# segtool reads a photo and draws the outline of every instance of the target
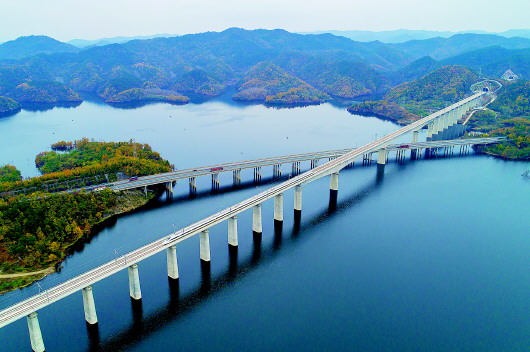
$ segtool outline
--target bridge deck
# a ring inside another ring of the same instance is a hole
[[[95,187],[100,187],[108,186],[115,190],[123,190],[130,189],[186,179],[193,177],[209,175],[216,173],[276,165],[287,163],[300,162],[328,158],[335,158],[355,150],[355,147],[350,149],[343,149],[291,155],[226,163],[180,170],[172,172],[158,174],[149,176],[141,177],[134,181],[125,181],[115,182],[111,184],[102,184]],[[498,143],[503,137],[490,137],[488,138],[464,139],[424,142],[404,144],[397,144],[389,145],[385,148],[389,151],[446,147],[464,145],[487,144]]]

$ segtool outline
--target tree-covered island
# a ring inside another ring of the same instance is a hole
[[[4,274],[33,272],[54,267],[68,256],[70,247],[78,241],[91,236],[95,226],[116,215],[130,211],[144,205],[156,195],[151,190],[147,195],[137,190],[114,192],[107,188],[94,192],[81,191],[74,193],[59,192],[51,193],[46,191],[53,184],[69,181],[71,185],[76,185],[79,180],[93,180],[89,176],[104,175],[100,180],[115,179],[121,174],[132,175],[145,175],[170,171],[172,167],[146,144],[127,142],[97,142],[84,139],[72,142],[61,141],[51,146],[53,151],[40,153],[36,158],[36,164],[44,175],[21,181],[20,172],[10,165],[0,167],[0,187],[4,195],[0,199],[0,275]],[[0,278],[0,292],[26,285],[40,278],[43,274],[10,278]],[[31,193],[24,192],[12,193],[13,190],[31,189]]]

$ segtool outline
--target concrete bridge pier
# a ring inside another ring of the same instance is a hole
[[[455,124],[455,114],[454,110],[452,110],[447,113],[448,115],[448,127],[449,127]]]
[[[228,243],[230,246],[237,247],[238,245],[238,233],[237,222],[237,218],[235,215],[228,219]]]
[[[85,316],[85,319],[88,324],[97,324],[98,322],[96,311],[95,304],[93,296],[92,286],[88,286],[82,289],[83,304]]]
[[[330,195],[328,208],[334,210],[332,209],[336,209],[337,200],[338,198],[339,178],[339,172],[335,172],[330,175]]]
[[[295,213],[297,212],[301,212],[302,208],[302,185],[296,185],[294,188],[294,209]]]
[[[252,228],[254,235],[261,235],[262,233],[262,205],[261,203],[256,205],[253,208],[253,224]]]
[[[166,182],[166,190],[168,194],[168,196],[171,196],[173,193],[173,182],[169,181],[171,182]]]
[[[363,154],[363,165],[370,165],[372,160],[371,159],[371,154]]]
[[[179,275],[177,258],[177,254],[176,245],[174,245],[167,248],[167,263],[168,277],[175,280],[179,279]]]
[[[383,148],[378,150],[378,155],[377,164],[380,165],[385,165],[387,161],[388,152],[387,150]]]
[[[281,164],[276,164],[278,165],[273,165],[273,177],[276,178],[281,177]]]
[[[205,230],[200,233],[200,259],[205,262],[210,262],[210,251],[209,234],[209,230]]]
[[[413,130],[412,139],[412,143],[418,143],[419,139],[419,135],[420,131],[418,130],[414,131]]]
[[[254,182],[260,183],[258,182],[260,182],[262,178],[261,167],[255,167],[254,170]]]
[[[335,172],[330,175],[330,190],[333,191],[337,192],[339,188],[339,172]]]
[[[314,160],[311,160],[311,169],[316,168],[314,167],[318,166],[318,161],[320,160],[316,159],[312,159]]]
[[[451,113],[450,111],[446,113],[445,114],[445,128],[448,128],[452,126],[453,124],[451,120]]]
[[[433,137],[438,134],[439,131],[440,133],[440,118],[438,117],[433,120],[432,119],[433,124],[432,129],[432,135]]]
[[[233,171],[233,185],[236,186],[240,185],[241,183],[241,169],[238,169]]]
[[[449,128],[452,124],[451,119],[451,111],[447,111],[449,112],[444,113],[444,129],[445,129]]]
[[[445,130],[447,126],[446,127],[447,121],[446,122],[447,117],[447,113],[443,113],[438,119],[439,119],[439,131],[441,132]]]
[[[189,193],[193,195],[194,193],[195,195],[197,191],[196,182],[196,177],[190,177],[189,180]]]
[[[128,267],[129,287],[130,293],[130,297],[135,300],[140,300],[142,297],[139,277],[138,266],[137,264],[134,264]]]
[[[412,142],[413,144],[418,143],[419,139],[419,131],[413,131],[412,136]],[[414,160],[418,157],[418,149],[411,149],[411,159]]]
[[[212,190],[218,190],[220,188],[219,175],[218,173],[215,173],[211,175],[212,179]]]
[[[464,116],[466,112],[465,108],[463,106],[459,106],[457,110],[458,120],[459,120],[464,117]]]
[[[405,159],[406,155],[406,150],[402,149],[404,150],[399,150],[398,153],[399,153],[399,157],[398,161],[401,163],[403,163]]]
[[[29,331],[31,346],[33,351],[38,352],[44,352],[45,348],[40,327],[38,319],[38,315],[37,312],[31,312],[27,317],[27,322]]]
[[[434,132],[434,123],[435,122],[431,121],[427,124],[427,134],[426,136],[427,140],[433,136]]]
[[[297,175],[299,174],[301,170],[300,166],[300,162],[293,162],[292,165],[292,173],[293,175]]]
[[[299,231],[300,223],[301,223],[302,203],[302,185],[298,185],[294,187],[294,230],[295,232]]]
[[[283,222],[283,193],[279,193],[281,194],[277,194],[274,198],[274,218],[275,222]]]

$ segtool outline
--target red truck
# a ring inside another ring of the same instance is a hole
[[[215,172],[215,171],[219,171],[223,170],[223,167],[213,167],[215,168],[211,168],[210,171]]]

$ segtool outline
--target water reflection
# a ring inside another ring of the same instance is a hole
[[[135,313],[133,308],[133,322],[127,329],[98,345],[101,351],[127,350],[141,341],[172,323],[185,317],[191,311],[245,276],[262,265],[272,262],[282,251],[299,244],[305,229],[317,226],[332,217],[340,214],[342,209],[357,205],[380,187],[381,183],[374,179],[373,181],[334,206],[308,219],[294,224],[288,240],[283,240],[283,225],[279,222],[275,223],[274,234],[274,240],[269,248],[263,248],[262,241],[262,235],[254,233],[252,253],[244,263],[238,263],[238,254],[237,247],[229,246],[229,264],[227,270],[216,278],[212,278],[211,262],[200,261],[201,271],[200,286],[183,297],[180,294],[178,280],[168,280],[170,297],[168,303],[147,316],[143,317],[141,311]],[[91,341],[90,346],[95,345],[96,341]],[[313,235],[319,232],[314,230]]]
[[[101,341],[100,337],[99,324],[90,324],[86,323],[88,339],[88,351],[92,352],[93,351],[100,351],[100,347]]]
[[[62,108],[73,108],[77,107],[82,104],[82,100],[78,102],[67,102],[45,103],[22,103],[22,109],[27,111],[36,112],[41,112],[51,110],[57,107]]]

